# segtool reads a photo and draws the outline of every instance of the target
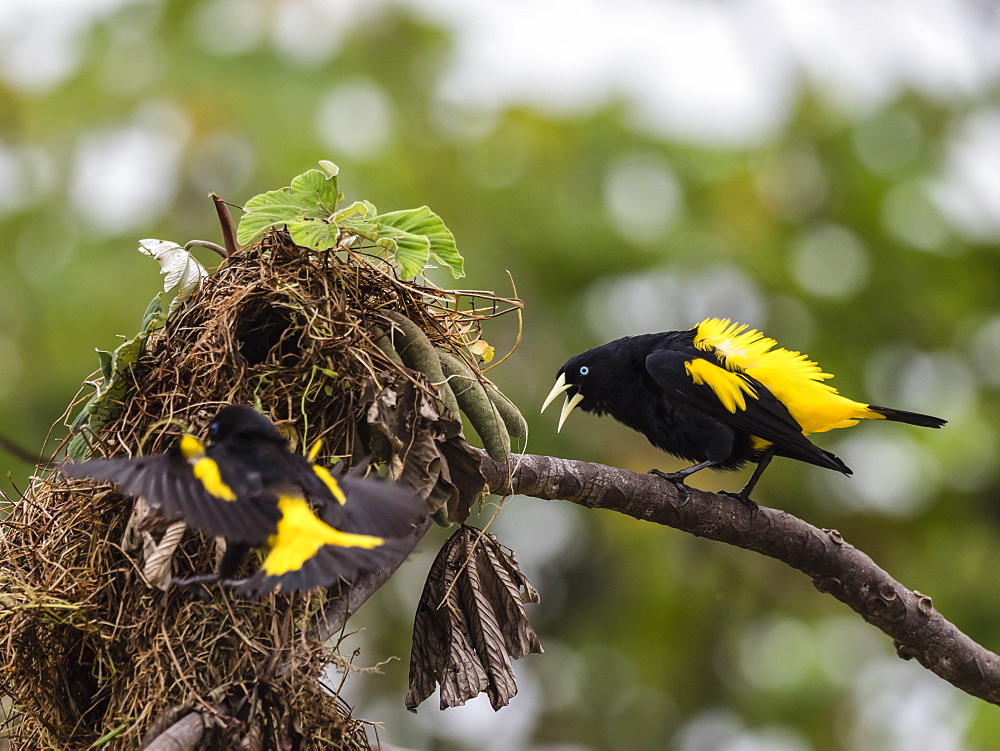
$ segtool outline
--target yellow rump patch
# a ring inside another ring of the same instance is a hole
[[[346,497],[339,485],[327,469],[319,465],[313,464],[313,472],[320,478],[340,505],[346,504]]]
[[[695,384],[701,384],[709,386],[722,405],[731,413],[747,409],[744,394],[749,394],[752,398],[757,398],[754,389],[744,376],[721,368],[704,359],[698,358],[685,363],[685,370]]]
[[[325,545],[372,549],[385,543],[384,539],[373,536],[341,532],[320,520],[303,497],[280,495],[278,506],[282,516],[277,525],[277,532],[269,538],[270,551],[262,564],[262,569],[268,576],[279,576],[299,569]]]
[[[211,495],[226,501],[236,501],[237,497],[231,488],[222,480],[218,465],[212,458],[204,457],[194,461],[192,465],[194,476],[200,481],[207,492]]]
[[[776,341],[753,329],[726,319],[709,318],[694,327],[694,345],[701,349],[713,352],[722,360],[727,370],[740,371],[759,382],[785,406],[806,435],[854,425],[860,419],[877,417],[876,413],[868,409],[868,405],[841,396],[834,387],[825,382],[833,376],[823,371],[817,363],[801,353],[778,347]]]

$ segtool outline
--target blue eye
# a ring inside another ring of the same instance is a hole
[[[579,373],[582,377],[583,376],[587,375],[589,372],[589,367],[587,366],[581,366],[579,369]]]

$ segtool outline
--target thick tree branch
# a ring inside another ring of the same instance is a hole
[[[656,477],[591,463],[534,455],[519,456],[511,477],[506,466],[495,462],[482,452],[482,469],[492,492],[502,495],[521,494],[548,500],[567,500],[589,508],[607,509],[764,554],[808,574],[818,590],[836,597],[893,639],[899,657],[916,660],[937,675],[970,694],[994,704],[1000,704],[1000,658],[965,635],[934,608],[930,597],[904,587],[863,553],[844,541],[837,530],[822,530],[784,512],[764,507],[755,513],[735,498],[692,490],[690,502],[686,503],[673,484]]]

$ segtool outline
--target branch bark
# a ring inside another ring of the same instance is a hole
[[[520,494],[547,500],[565,500],[590,508],[603,508],[757,552],[776,559],[808,575],[817,589],[838,599],[893,639],[899,657],[914,660],[963,691],[991,703],[1000,705],[1000,657],[969,638],[935,609],[929,596],[907,589],[861,551],[846,543],[838,531],[819,529],[787,513],[761,506],[756,513],[732,497],[693,490],[687,503],[672,483],[653,476],[597,464],[537,455],[519,455],[513,473],[481,451],[482,469],[491,491],[499,495]]]

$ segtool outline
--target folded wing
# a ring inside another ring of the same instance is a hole
[[[669,398],[690,404],[726,425],[773,444],[777,454],[849,474],[850,470],[840,459],[812,444],[784,405],[761,383],[741,372],[725,369],[709,354],[658,349],[645,358],[645,368],[654,381]]]

